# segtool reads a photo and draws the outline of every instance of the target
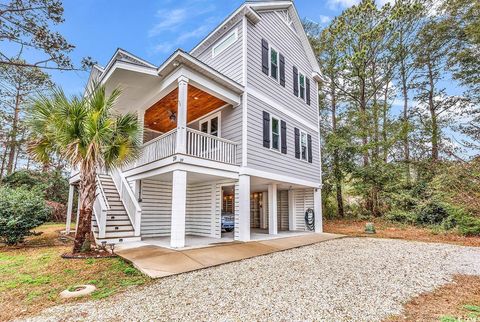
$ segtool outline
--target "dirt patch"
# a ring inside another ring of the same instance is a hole
[[[387,322],[412,321],[454,321],[467,320],[476,321],[480,320],[480,276],[455,275],[453,282],[439,288],[432,292],[422,294],[414,298],[404,305],[404,314],[397,316],[391,317],[385,321]]]
[[[331,233],[342,234],[351,236],[364,237],[402,239],[426,242],[446,243],[459,245],[480,247],[480,237],[465,237],[453,232],[437,232],[430,229],[392,223],[381,219],[369,220],[359,220],[346,219],[342,220],[324,220],[324,232]],[[372,222],[375,224],[376,234],[369,234],[365,233],[365,226],[367,222]]]

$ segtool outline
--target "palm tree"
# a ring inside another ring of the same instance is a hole
[[[93,205],[96,197],[96,175],[99,168],[109,169],[120,166],[131,161],[138,156],[140,144],[139,136],[140,132],[136,115],[131,113],[120,115],[114,112],[115,104],[120,94],[120,90],[116,89],[107,97],[105,86],[99,86],[95,85],[85,95],[68,98],[62,90],[57,88],[47,95],[41,93],[33,100],[28,119],[32,135],[29,146],[29,151],[36,160],[44,164],[48,164],[53,156],[59,157],[69,162],[72,167],[79,169],[80,173],[79,193],[80,203],[78,228],[76,232],[73,253],[90,250],[91,240],[91,225]]]

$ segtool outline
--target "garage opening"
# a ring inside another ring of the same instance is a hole
[[[234,185],[230,186],[222,186],[222,201],[221,224],[221,238],[231,238],[233,239],[234,235],[235,217],[235,186]]]

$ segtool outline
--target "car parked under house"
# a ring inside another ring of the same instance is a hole
[[[143,144],[141,156],[134,162],[122,168],[98,175],[98,194],[94,208],[93,229],[97,242],[118,243],[154,239],[168,240],[170,247],[186,247],[186,236],[196,236],[211,239],[249,241],[254,234],[276,235],[282,231],[306,231],[305,214],[308,209],[313,209],[315,232],[322,232],[321,199],[321,177],[318,103],[317,94],[320,69],[292,1],[256,1],[243,4],[188,53],[178,49],[161,66],[156,66],[119,48],[105,67],[96,66],[92,69],[88,86],[96,81],[106,85],[109,92],[118,86],[123,90],[116,107],[119,113],[135,112],[143,126]],[[74,171],[70,180],[70,195],[68,208],[67,231],[71,220],[75,188],[79,175]],[[234,221],[233,233],[222,229],[222,214],[232,214]]]

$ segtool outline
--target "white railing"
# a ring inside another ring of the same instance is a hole
[[[187,129],[187,146],[186,153],[189,155],[210,160],[231,164],[236,164],[237,162],[236,157],[237,143],[221,138],[188,128]]]
[[[115,185],[120,196],[120,198],[125,208],[133,227],[135,232],[135,236],[140,236],[141,212],[141,208],[131,188],[123,174],[119,169],[115,168],[110,171]]]
[[[109,208],[108,202],[103,191],[103,189],[99,179],[97,175],[97,182],[96,195],[97,197],[95,198],[93,210],[95,217],[98,229],[98,238],[105,238],[107,212]]]
[[[124,169],[125,170],[141,166],[152,162],[157,161],[172,155],[175,153],[176,139],[176,128],[152,140],[145,143],[142,147],[140,157],[131,164],[127,165]]]

